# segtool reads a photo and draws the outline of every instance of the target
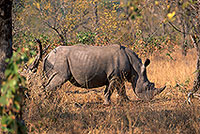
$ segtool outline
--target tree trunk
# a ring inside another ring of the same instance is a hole
[[[200,87],[200,44],[196,36],[192,35],[194,36],[191,37],[197,52],[197,62],[196,71],[196,75],[193,86],[192,92],[194,93],[198,91]]]
[[[196,75],[193,86],[192,92],[194,92],[194,93],[198,91],[200,87],[200,55],[198,54],[197,64],[196,68],[197,70]]]
[[[197,72],[196,77],[194,81],[193,90],[194,93],[198,91],[200,87],[200,35],[199,37],[200,31],[200,0],[198,0],[196,4],[196,14],[197,12],[196,17],[198,17],[196,20],[196,31],[198,34],[198,36],[193,35],[192,38],[194,44],[197,51],[197,57],[198,55],[197,60],[197,64],[196,68]]]
[[[182,34],[183,36],[181,48],[182,48],[182,55],[185,56],[186,56],[187,52],[186,51],[186,42],[187,42],[186,38],[186,34],[185,31],[186,33],[185,27],[184,20],[182,17],[181,21],[182,25],[182,31],[185,33]]]
[[[4,72],[6,68],[6,64],[5,60],[6,58],[10,58],[12,55],[12,14],[11,16],[12,8],[12,0],[1,0],[0,3],[0,84],[4,77]]]
[[[99,22],[98,9],[98,3],[96,1],[94,5],[94,9],[95,21],[95,28],[96,30],[99,26]]]

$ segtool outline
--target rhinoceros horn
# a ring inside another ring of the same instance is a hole
[[[166,87],[165,85],[163,88],[156,88],[153,86],[152,86],[148,88],[150,89],[140,93],[138,93],[136,95],[143,100],[147,100],[148,101],[153,99],[154,97],[155,96],[161,93]]]

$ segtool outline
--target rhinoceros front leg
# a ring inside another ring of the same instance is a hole
[[[125,85],[125,83],[124,82],[120,83],[122,82],[118,82],[118,85],[117,83],[116,87],[118,94],[123,101],[129,101],[129,99],[126,94]]]
[[[110,98],[115,88],[115,82],[116,84],[115,80],[113,80],[109,83],[108,87],[107,85],[104,91],[105,100],[104,103],[105,105],[109,105],[111,103]]]
[[[110,98],[115,88],[117,89],[118,94],[121,98],[122,99],[126,101],[129,100],[126,94],[125,86],[124,82],[119,81],[121,80],[116,79],[112,80],[111,80],[108,86],[107,85],[104,91],[105,100],[104,104],[109,105],[111,103]]]

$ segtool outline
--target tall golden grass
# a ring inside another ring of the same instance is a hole
[[[156,53],[151,56],[150,55],[151,62],[150,66],[148,68],[148,73],[149,79],[155,82],[156,84],[156,85],[160,86],[165,84],[174,86],[175,85],[178,83],[183,83],[188,80],[190,80],[191,83],[194,79],[196,66],[197,56],[195,49],[192,49],[188,50],[187,56],[182,55],[181,50],[180,48],[176,48],[172,54],[170,54],[171,58],[165,54],[167,54],[167,52],[164,52],[161,54]]]
[[[194,49],[189,50],[187,56],[182,56],[180,49],[176,49],[171,55],[172,59],[164,52],[160,53],[156,53],[149,57],[151,61],[147,71],[149,80],[155,83],[157,88],[167,84],[167,89],[161,94],[148,103],[137,99],[132,90],[130,83],[126,83],[127,94],[131,101],[126,103],[118,101],[119,99],[117,96],[115,91],[111,98],[112,102],[111,106],[103,106],[103,87],[93,90],[89,90],[75,87],[68,83],[65,84],[56,91],[48,91],[44,92],[40,85],[40,77],[36,75],[29,80],[29,89],[28,91],[29,97],[25,99],[25,103],[23,115],[26,125],[28,129],[28,133],[69,134],[81,133],[86,134],[107,134],[114,133],[118,134],[147,133],[192,133],[196,134],[200,133],[200,103],[198,100],[194,100],[192,105],[185,104],[185,97],[189,90],[192,88],[196,63],[196,53]]]

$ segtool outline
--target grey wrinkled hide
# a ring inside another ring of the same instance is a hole
[[[123,99],[128,100],[128,98],[126,95],[125,86],[124,84],[125,80],[132,83],[133,90],[138,97],[145,100],[150,100],[157,94],[163,91],[165,87],[160,89],[154,88],[154,84],[149,82],[146,73],[146,66],[148,66],[151,60],[147,59],[143,65],[141,60],[134,52],[127,48],[122,46],[117,45],[103,46],[90,46],[78,44],[74,46],[61,46],[56,48],[49,53],[45,58],[43,62],[43,70],[49,79],[45,89],[54,89],[69,80],[72,84],[79,87],[88,88],[93,88],[100,87],[105,85],[106,87],[104,91],[105,99],[105,103],[108,104],[110,103],[110,96],[116,87],[118,93]]]

